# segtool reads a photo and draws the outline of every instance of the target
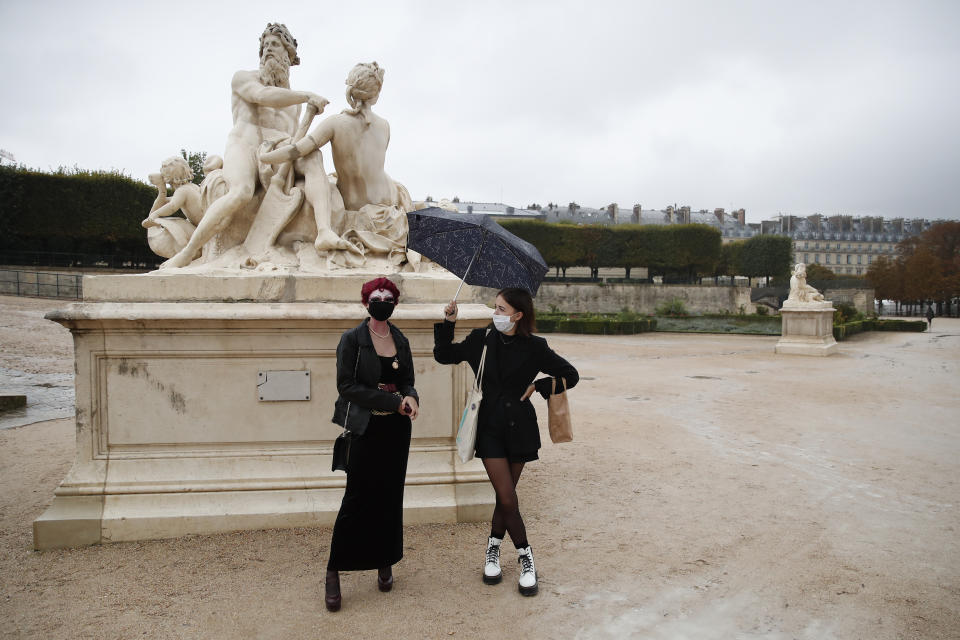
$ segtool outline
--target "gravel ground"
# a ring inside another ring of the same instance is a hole
[[[38,553],[31,550],[31,522],[44,510],[71,463],[74,448],[72,419],[58,419],[0,431],[0,636],[14,638],[459,638],[832,639],[960,638],[960,460],[958,370],[960,363],[960,320],[937,318],[932,333],[864,333],[840,344],[840,354],[824,359],[774,355],[775,337],[663,334],[628,336],[547,335],[552,347],[579,367],[584,382],[571,392],[576,442],[546,446],[520,479],[519,494],[542,585],[537,598],[523,598],[516,592],[516,566],[507,559],[503,584],[483,586],[480,576],[487,525],[413,525],[405,528],[405,557],[395,569],[396,587],[387,595],[376,590],[374,572],[343,574],[343,611],[329,615],[322,604],[322,578],[330,536],[327,528],[260,531],[110,545]],[[39,374],[69,373],[72,369],[70,333],[41,316],[59,302],[0,297],[0,368]]]

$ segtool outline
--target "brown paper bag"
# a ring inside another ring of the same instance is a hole
[[[563,379],[563,391],[557,394],[557,382],[554,378],[553,388],[553,392],[548,399],[548,421],[549,431],[552,442],[556,443],[569,442],[573,440],[572,426],[566,390],[566,381]]]

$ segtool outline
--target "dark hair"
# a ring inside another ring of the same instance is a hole
[[[517,333],[523,336],[530,336],[535,330],[535,314],[532,296],[525,289],[517,288],[505,288],[498,291],[497,296],[502,296],[505,302],[515,309],[523,314],[516,324]]]
[[[364,305],[368,305],[369,297],[374,291],[381,289],[391,292],[393,295],[395,303],[399,303],[400,293],[396,285],[390,279],[383,277],[379,277],[364,284],[361,291],[361,301]]]

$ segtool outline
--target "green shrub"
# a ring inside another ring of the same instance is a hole
[[[661,316],[675,317],[676,316],[685,316],[689,315],[684,302],[679,298],[675,297],[668,301],[663,302],[655,308],[656,315]]]
[[[925,331],[927,327],[926,323],[922,320],[913,321],[909,320],[878,320],[872,320],[874,330],[881,331],[894,331],[921,332]]]
[[[834,303],[834,324],[845,324],[854,321],[860,321],[864,319],[863,314],[855,309],[853,306],[845,303]]]
[[[923,332],[926,328],[926,323],[923,321],[895,320],[882,320],[870,318],[869,319],[855,320],[847,323],[834,325],[833,330],[834,338],[839,341],[856,334],[865,331],[892,331]]]
[[[767,306],[763,305],[758,305],[756,308],[756,314],[762,316],[767,316],[769,313],[769,309]]]
[[[538,333],[551,333],[556,331],[556,327],[559,321],[553,318],[548,318],[538,317],[536,320],[536,329]]]
[[[613,318],[620,322],[634,322],[643,318],[644,317],[640,314],[631,310],[625,307]]]
[[[653,331],[656,326],[656,321],[651,318],[641,318],[634,320],[619,320],[615,315],[589,314],[574,314],[570,317],[561,316],[556,318],[537,319],[537,333],[551,333],[556,332],[595,335],[625,335]]]

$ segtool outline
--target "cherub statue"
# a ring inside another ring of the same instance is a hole
[[[186,246],[203,216],[200,188],[192,182],[194,175],[187,161],[180,156],[173,156],[163,161],[160,172],[151,174],[148,179],[158,190],[158,194],[147,218],[142,221],[142,226],[148,229],[148,244],[154,252],[163,257],[172,257]],[[181,209],[187,219],[169,217]],[[167,198],[167,184],[173,189],[173,195]]]
[[[200,199],[200,188],[192,182],[194,175],[192,170],[186,160],[180,156],[173,156],[163,161],[160,172],[150,174],[149,179],[151,183],[158,188],[158,195],[147,218],[142,222],[142,226],[148,228],[157,224],[157,218],[169,216],[182,209],[186,217],[194,226],[198,224],[202,216],[202,211]],[[168,200],[166,184],[174,190],[172,195]]]

